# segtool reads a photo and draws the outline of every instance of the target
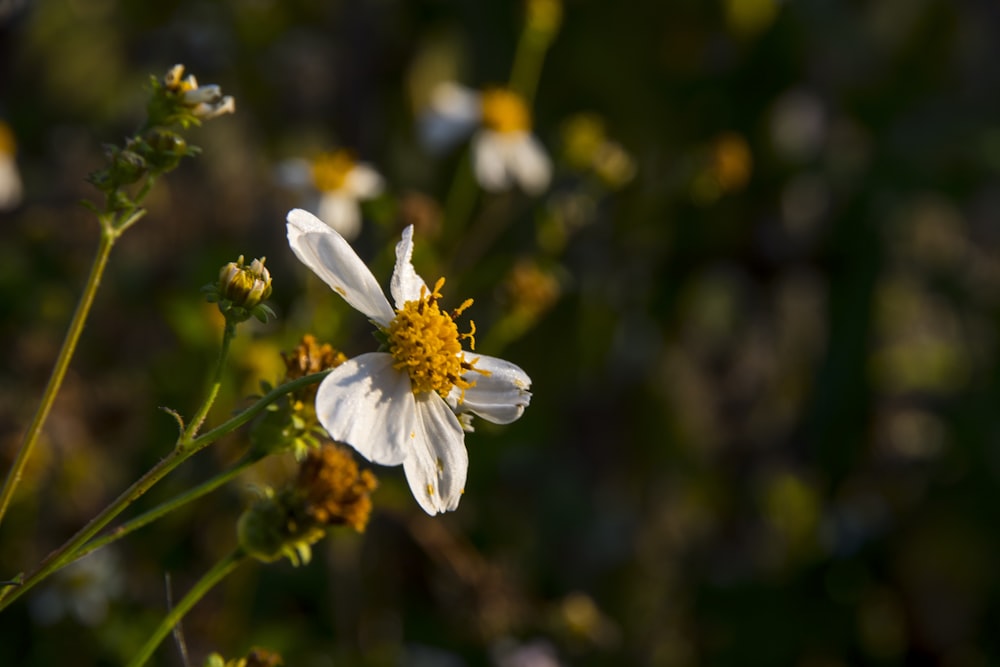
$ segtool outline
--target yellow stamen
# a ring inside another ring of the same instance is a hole
[[[487,376],[489,372],[475,368],[476,359],[470,361],[465,358],[460,339],[468,339],[473,350],[475,327],[470,320],[470,332],[460,334],[454,319],[473,303],[470,298],[449,314],[441,310],[438,304],[441,295],[440,290],[444,283],[444,278],[440,278],[430,292],[423,286],[417,300],[407,302],[398,311],[386,331],[389,341],[389,348],[394,360],[394,368],[406,371],[410,377],[413,392],[417,394],[433,391],[444,397],[457,385],[463,392],[476,383],[462,377],[467,371],[474,371]]]
[[[312,165],[312,176],[315,187],[321,191],[328,192],[336,191],[343,188],[347,178],[356,165],[355,160],[349,152],[344,150],[340,150],[330,153],[323,153],[315,159]]]
[[[483,91],[481,98],[483,124],[488,128],[501,133],[509,133],[529,130],[531,126],[531,117],[529,109],[522,98],[512,91],[501,88],[492,88]]]

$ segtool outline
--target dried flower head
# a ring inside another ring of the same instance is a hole
[[[311,453],[299,469],[298,486],[306,494],[305,512],[319,523],[327,525],[347,524],[359,532],[364,532],[372,507],[370,496],[377,486],[376,477],[368,470],[360,471],[349,450],[339,446],[328,444]]]
[[[264,490],[260,499],[241,516],[237,528],[240,545],[250,555],[263,562],[272,562],[286,556],[295,565],[308,563],[311,558],[311,545],[320,540],[331,526],[348,525],[360,532],[364,532],[372,507],[370,495],[378,485],[375,476],[368,470],[361,471],[347,449],[328,442],[319,449],[310,451],[295,481],[277,493],[269,489]]]

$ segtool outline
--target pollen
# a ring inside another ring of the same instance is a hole
[[[312,176],[316,189],[325,192],[333,192],[343,188],[348,176],[355,166],[355,160],[349,152],[344,150],[334,151],[334,152],[321,154],[312,162]]]
[[[512,91],[502,88],[492,88],[483,91],[481,98],[483,123],[488,128],[501,133],[508,133],[525,131],[531,128],[531,117],[529,109],[522,98]]]
[[[417,300],[407,302],[398,311],[386,331],[389,343],[389,349],[394,359],[394,368],[406,371],[410,377],[413,393],[420,394],[433,391],[445,398],[455,386],[464,391],[476,383],[461,377],[469,371],[474,371],[485,375],[489,372],[475,368],[475,360],[466,360],[461,344],[461,339],[468,339],[472,350],[475,345],[475,325],[470,320],[470,330],[466,333],[459,333],[455,319],[473,303],[470,298],[450,313],[441,310],[438,301],[441,296],[440,290],[444,283],[444,278],[439,278],[432,291],[422,286],[420,296]]]

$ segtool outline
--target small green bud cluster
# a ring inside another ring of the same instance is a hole
[[[199,86],[193,75],[183,77],[184,66],[176,65],[162,79],[152,76],[150,99],[147,106],[147,118],[138,132],[126,139],[123,146],[104,145],[107,167],[90,174],[89,181],[106,195],[108,212],[129,214],[139,209],[139,202],[157,177],[176,168],[183,157],[197,155],[200,149],[187,143],[178,130],[198,125],[205,120],[236,111],[232,96],[223,96],[217,85]],[[136,194],[131,194],[124,189],[146,178],[145,188]]]
[[[203,664],[203,667],[278,667],[284,664],[280,654],[259,647],[255,647],[245,656],[228,660],[218,653],[213,653],[208,656]]]
[[[253,317],[265,323],[269,317],[275,317],[274,313],[263,301],[270,296],[272,290],[270,273],[264,265],[266,258],[254,259],[248,266],[244,264],[244,257],[241,255],[236,262],[228,262],[220,271],[218,281],[201,288],[209,302],[218,304],[220,310],[227,320],[234,323],[239,323]]]
[[[263,494],[240,518],[237,525],[237,533],[240,546],[252,557],[262,562],[272,563],[286,556],[294,566],[308,564],[311,559],[311,546],[326,535],[326,527],[308,517],[302,510],[303,502],[302,494],[292,487],[288,487],[277,493],[269,488],[263,490]]]

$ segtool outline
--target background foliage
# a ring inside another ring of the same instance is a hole
[[[431,520],[413,503],[399,469],[381,470],[374,518],[365,535],[337,534],[320,545],[310,567],[252,566],[239,571],[191,612],[183,631],[195,665],[211,650],[235,656],[258,644],[281,652],[289,665],[500,665],[521,642],[573,665],[986,665],[1000,661],[998,579],[1000,230],[999,9],[988,0],[885,0],[875,3],[798,0],[566,1],[564,23],[545,64],[536,103],[536,130],[560,164],[553,190],[537,201],[515,194],[481,198],[478,217],[509,220],[486,253],[471,260],[479,228],[465,229],[458,253],[446,242],[453,230],[424,229],[423,276],[448,275],[445,303],[476,298],[470,314],[484,333],[519,305],[503,279],[525,257],[558,279],[559,295],[522,333],[483,347],[523,366],[534,380],[532,405],[518,423],[471,434],[468,490],[457,513]],[[0,3],[0,114],[16,133],[27,198],[0,220],[0,454],[9,462],[45,381],[96,241],[97,226],[78,200],[97,195],[83,178],[101,165],[101,143],[125,136],[141,118],[145,82],[177,62],[236,97],[237,112],[195,133],[205,152],[159,182],[147,202],[150,214],[120,242],[38,455],[0,535],[0,578],[36,563],[167,451],[177,427],[157,406],[191,410],[215,353],[222,320],[197,290],[238,254],[268,257],[278,321],[241,332],[217,420],[283,371],[279,354],[309,331],[353,355],[373,349],[366,323],[296,263],[284,239],[284,213],[302,201],[277,184],[279,161],[345,145],[382,170],[391,192],[368,205],[359,250],[386,280],[388,246],[422,194],[443,199],[460,153],[432,159],[415,142],[415,114],[427,71],[477,86],[506,80],[521,24],[522,6],[510,1],[42,1]],[[0,652],[20,665],[121,664],[164,614],[166,571],[176,598],[235,542],[234,523],[254,484],[278,483],[294,470],[289,461],[270,461],[198,504],[104,551],[5,612],[0,628]],[[636,159],[638,174],[621,192],[601,191],[567,162],[561,139],[565,121],[580,111],[593,112]],[[246,442],[232,437],[169,477],[142,508],[188,487],[235,459]],[[172,644],[158,652],[159,664],[181,664]]]

